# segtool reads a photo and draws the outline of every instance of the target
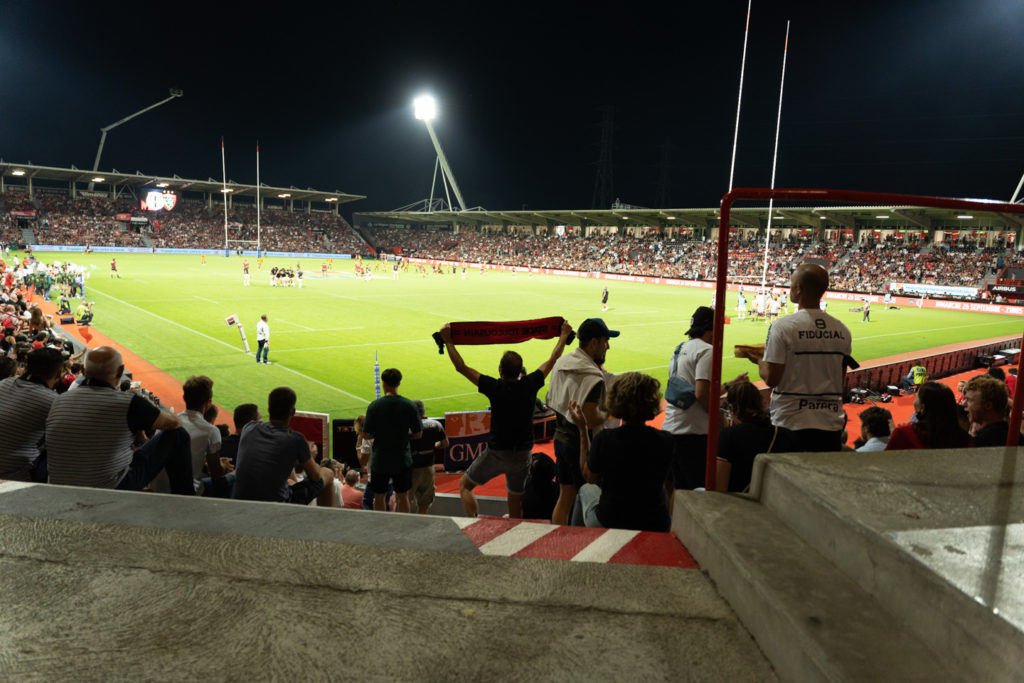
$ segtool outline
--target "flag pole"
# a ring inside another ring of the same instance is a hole
[[[781,79],[774,152],[773,156],[771,180],[771,189],[775,189],[777,161],[780,133],[781,114],[788,47],[788,40],[791,22],[787,20],[787,25],[782,66],[782,75]],[[765,243],[762,282],[762,290],[765,290],[767,273],[771,227],[773,215],[773,198],[770,198]]]
[[[260,253],[261,245],[260,239],[261,235],[260,227],[261,211],[260,188],[259,146],[258,140],[257,139],[256,148],[256,182],[257,188],[256,192],[257,212],[257,257]]]
[[[228,210],[227,206],[228,196],[226,180],[226,169],[225,146],[223,135],[221,141],[223,182],[222,193],[224,205],[224,221],[225,249],[226,253],[229,249],[228,234]]]
[[[739,89],[732,155],[729,178],[729,191],[731,192],[733,188],[733,183],[735,163],[737,151],[738,137],[744,77],[745,65],[749,32],[749,23],[751,12],[752,0],[748,0],[748,9],[746,21],[739,84]]]
[[[382,391],[381,380],[381,374],[379,360],[377,351],[375,351],[374,375],[375,389],[375,395],[377,399],[381,398]]]

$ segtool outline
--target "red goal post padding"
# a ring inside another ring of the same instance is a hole
[[[716,301],[725,301],[728,263],[728,238],[732,205],[738,200],[806,201],[812,203],[827,202],[841,202],[874,206],[909,206],[942,208],[966,211],[980,211],[1024,215],[1024,205],[985,200],[958,199],[927,196],[825,189],[765,188],[736,188],[722,196],[718,239]],[[724,306],[716,306],[714,310],[714,329],[710,386],[710,396],[721,396],[721,372],[723,348]],[[716,465],[720,411],[712,409],[709,413],[705,488],[711,492],[716,488]],[[1007,446],[1014,446],[1018,444],[1021,420],[1021,396],[1024,392],[1014,392]],[[1022,353],[1018,369],[1018,376],[1024,376],[1024,355]]]

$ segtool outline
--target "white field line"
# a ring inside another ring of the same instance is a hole
[[[615,327],[642,327],[660,325],[664,325],[689,324],[689,318],[684,320],[676,320],[652,322],[629,323],[616,325]]]
[[[313,347],[292,348],[285,350],[288,352],[300,352],[318,350],[325,350],[347,348],[352,348],[371,347],[383,345],[411,344],[418,343],[424,343],[430,340],[418,339],[418,340],[378,342],[355,344],[336,345]]]
[[[278,335],[291,334],[303,334],[307,331],[312,332],[324,332],[348,330],[352,330],[365,329],[364,326],[357,326],[353,327],[323,328],[306,328],[303,330],[289,330],[285,331],[277,330],[274,333]]]
[[[864,336],[854,335],[854,341],[895,336],[914,335],[927,332],[940,331],[945,331],[970,327],[976,327],[1000,325],[1005,324],[1005,321],[986,323],[977,324],[952,326],[902,332]]]
[[[147,314],[164,322],[181,328],[199,336],[227,347],[239,353],[245,353],[244,351],[228,343],[210,336],[152,312],[108,294],[97,290],[101,294],[121,304]],[[368,402],[368,399],[361,397],[316,379],[275,362],[275,366],[292,373],[316,384],[333,390],[359,401]]]
[[[304,325],[300,324],[279,318],[275,318],[279,322],[286,323],[286,324],[301,328],[307,331],[312,331],[315,329]]]
[[[213,300],[205,297],[197,296],[199,295],[194,295],[194,298],[202,300],[218,305],[220,305],[219,302]]]
[[[659,313],[662,311],[656,310],[651,310],[649,311],[630,311],[616,312],[617,315],[633,315],[648,314]]]

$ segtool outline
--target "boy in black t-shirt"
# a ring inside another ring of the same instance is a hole
[[[460,494],[466,515],[475,518],[479,507],[472,489],[504,473],[506,477],[510,518],[522,518],[522,501],[529,461],[533,445],[533,414],[537,393],[543,385],[555,362],[561,356],[572,327],[565,321],[551,356],[537,370],[524,376],[522,357],[513,351],[505,351],[499,364],[499,379],[487,376],[466,365],[453,343],[450,326],[446,324],[439,332],[455,369],[478,387],[478,391],[490,399],[491,409],[490,437],[485,451],[475,459],[459,482]]]

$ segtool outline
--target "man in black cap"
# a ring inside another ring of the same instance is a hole
[[[580,405],[592,436],[604,423],[608,416],[599,407],[606,385],[613,377],[603,369],[610,338],[619,336],[620,332],[609,329],[601,318],[591,318],[584,321],[577,330],[579,345],[575,351],[558,359],[552,371],[547,403],[556,412],[555,453],[558,466],[559,497],[551,521],[556,524],[567,524],[577,491],[584,482],[580,466],[579,431],[570,417],[569,404],[574,402]]]
[[[673,476],[676,489],[692,489],[704,486],[705,480],[709,409],[717,409],[718,401],[711,401],[710,387],[714,310],[702,305],[695,310],[686,334],[690,339],[676,347],[670,366],[670,383],[673,377],[681,379],[693,388],[693,394],[679,405],[667,402],[666,413],[662,429],[673,435],[674,444],[673,461]],[[743,373],[729,382],[745,381],[747,373]]]

